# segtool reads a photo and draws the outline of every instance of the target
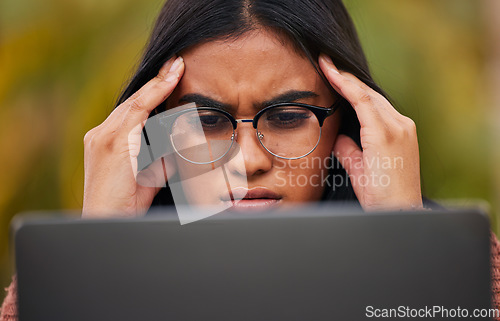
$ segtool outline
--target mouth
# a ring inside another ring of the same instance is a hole
[[[276,206],[281,202],[282,196],[279,195],[265,187],[258,187],[250,189],[242,188],[238,188],[232,189],[228,195],[222,197],[222,202],[231,202],[232,209],[239,210],[262,210]]]

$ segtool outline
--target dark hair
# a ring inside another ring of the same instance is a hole
[[[314,64],[322,52],[328,55],[339,69],[350,72],[376,91],[385,96],[383,92],[375,83],[370,74],[368,65],[351,18],[341,0],[172,0],[168,0],[163,7],[157,20],[150,39],[137,71],[123,92],[116,105],[120,104],[156,75],[163,64],[176,54],[194,45],[217,39],[234,39],[251,30],[262,28],[270,29],[290,42]],[[323,200],[357,200],[348,179],[347,175],[336,159],[332,158],[330,177],[331,188],[326,187]],[[360,145],[360,124],[353,109],[348,104],[342,111],[343,118],[340,132],[351,137]],[[168,186],[156,196],[153,205],[174,203]],[[322,78],[326,81],[322,73],[318,70]]]

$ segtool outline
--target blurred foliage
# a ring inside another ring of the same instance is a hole
[[[8,226],[13,215],[21,211],[48,209],[76,209],[81,207],[83,190],[83,138],[85,133],[102,122],[110,112],[119,93],[139,59],[155,18],[162,4],[161,0],[134,1],[130,0],[66,0],[5,0],[0,3],[0,131],[1,162],[0,191],[0,287],[10,283],[11,264],[8,248]],[[423,183],[426,195],[431,198],[459,198],[492,200],[490,146],[494,143],[488,132],[488,103],[483,69],[487,49],[481,12],[481,1],[465,0],[345,0],[357,26],[375,78],[390,95],[398,109],[417,123],[420,145]]]
[[[488,111],[484,79],[485,42],[479,1],[460,0],[438,1],[359,1],[350,1],[352,14],[358,18],[357,25],[375,77],[393,99],[397,108],[417,123],[421,155],[423,185],[426,195],[435,198],[474,198],[489,199],[490,181],[489,147],[493,142],[488,133],[487,119]]]

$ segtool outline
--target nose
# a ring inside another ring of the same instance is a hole
[[[255,129],[253,128],[251,123],[239,123],[236,132],[236,143],[239,144],[240,151],[242,154],[243,162],[231,162],[229,169],[236,174],[248,177],[265,173],[272,168],[272,158],[273,156],[264,149],[258,140]]]

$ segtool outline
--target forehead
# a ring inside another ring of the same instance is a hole
[[[236,39],[226,40],[216,40],[197,45],[181,53],[186,63],[185,71],[177,90],[177,96],[188,93],[200,93],[225,102],[229,104],[238,104],[250,99],[265,99],[290,90],[301,90],[320,91],[321,80],[314,67],[305,56],[298,53],[291,44],[275,34],[264,30],[257,30],[244,34]]]
[[[254,74],[257,70],[261,72],[266,68],[271,69],[275,72],[279,71],[291,73],[295,70],[302,69],[310,64],[304,55],[300,55],[289,42],[283,40],[274,33],[263,30],[248,32],[235,39],[221,40],[216,40],[198,45],[182,53],[184,59],[198,67],[208,71],[216,68],[219,70],[236,71],[240,72],[234,74],[236,81],[245,78],[246,73]]]

